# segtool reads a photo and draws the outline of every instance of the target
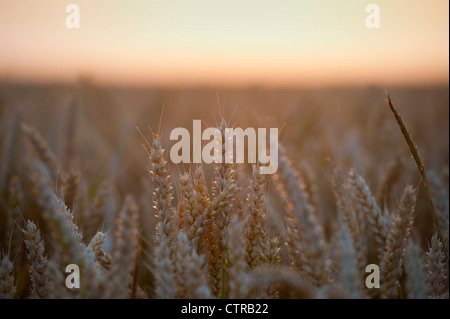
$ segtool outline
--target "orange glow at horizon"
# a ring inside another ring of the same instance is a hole
[[[449,66],[448,1],[438,0],[431,2],[407,0],[390,1],[384,0],[363,1],[359,0],[329,1],[223,1],[215,0],[164,2],[157,1],[91,0],[62,1],[50,0],[34,1],[30,0],[12,1],[0,0],[0,80],[73,81],[80,76],[88,76],[101,83],[133,85],[225,85],[236,86],[257,84],[282,86],[287,85],[315,86],[328,85],[415,85],[448,84]],[[69,30],[65,26],[65,5],[75,2],[80,7],[81,28]],[[366,16],[365,7],[371,3],[379,4],[381,22],[380,29],[368,29],[365,25]]]

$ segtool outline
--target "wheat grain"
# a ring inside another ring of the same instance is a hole
[[[102,247],[107,237],[107,233],[98,232],[97,233],[91,240],[87,248],[91,250],[94,255],[96,259],[106,270],[110,270],[112,262],[112,258],[107,252],[102,249]]]
[[[8,112],[2,112],[0,142],[0,245],[14,261],[14,266],[6,256],[0,262],[0,297],[79,298],[147,298],[140,285],[155,298],[425,298],[448,298],[448,264],[445,257],[448,245],[448,165],[445,161],[448,150],[439,143],[426,150],[443,150],[441,154],[426,153],[431,165],[426,171],[417,149],[404,123],[388,98],[389,106],[393,112],[416,162],[439,227],[434,230],[445,236],[434,235],[424,259],[418,242],[410,240],[412,231],[422,240],[428,238],[430,230],[423,214],[426,207],[418,201],[417,222],[413,230],[416,191],[411,187],[404,189],[397,208],[394,201],[401,178],[414,178],[400,156],[392,139],[374,137],[370,129],[348,131],[347,138],[350,154],[344,154],[342,167],[333,169],[328,153],[342,144],[335,130],[341,125],[345,127],[360,126],[366,119],[359,110],[336,126],[328,120],[339,111],[328,109],[320,123],[300,123],[299,127],[309,126],[312,133],[310,140],[290,138],[298,156],[292,164],[281,144],[278,171],[273,177],[276,189],[259,172],[259,163],[251,166],[223,162],[226,156],[225,119],[219,125],[222,163],[198,165],[179,177],[173,178],[160,136],[154,136],[149,148],[150,179],[142,176],[144,159],[136,151],[127,129],[112,125],[119,122],[113,113],[87,109],[76,115],[83,116],[82,147],[75,149],[74,123],[76,107],[70,107],[70,120],[62,123],[62,143],[57,158],[48,143],[31,125],[22,123],[18,112],[13,119]],[[370,263],[380,264],[382,289],[364,289],[365,266]],[[79,265],[81,289],[67,289],[65,283],[65,266],[73,263]],[[139,212],[131,197],[125,196],[124,190],[140,199],[139,208],[156,214],[156,218]],[[138,112],[125,113],[126,127],[139,116]],[[364,178],[353,170],[346,174],[348,162],[365,173]],[[26,113],[36,127],[45,127],[46,122],[36,123],[33,112]],[[314,173],[308,162],[325,176],[332,176],[331,182]],[[29,267],[23,265],[25,255],[23,247],[28,249]],[[26,222],[23,234],[17,226],[28,219],[36,222]],[[115,229],[112,220],[117,214],[119,223]],[[103,232],[112,227],[116,236]],[[418,130],[422,139],[432,137]],[[73,173],[74,164],[79,164],[77,175]],[[381,122],[369,119],[377,128]],[[15,136],[21,129],[23,139]],[[387,163],[384,168],[375,163]],[[211,193],[207,190],[212,179]],[[24,152],[27,145],[32,152]],[[124,206],[117,207],[124,198]],[[180,194],[174,196],[174,187]],[[93,91],[95,99],[99,92]]]

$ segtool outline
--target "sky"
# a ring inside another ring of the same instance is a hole
[[[449,68],[449,0],[328,0],[291,0],[179,0],[175,1],[149,0],[0,0],[0,80],[21,81],[74,81],[81,76],[90,78],[97,82],[117,85],[167,85],[284,86],[419,85],[448,84]],[[66,5],[77,4],[80,10],[80,29],[66,28]],[[372,30],[366,27],[366,5],[377,4],[380,10],[380,27]]]

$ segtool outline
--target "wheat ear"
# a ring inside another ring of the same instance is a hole
[[[59,261],[59,257],[54,257],[48,261],[48,270],[51,275],[49,278],[50,282],[49,298],[54,299],[64,299],[74,297],[70,293],[66,287],[65,282],[65,276],[64,272],[65,268],[63,267]]]
[[[172,299],[176,297],[177,289],[177,284],[175,274],[175,268],[173,262],[173,258],[171,255],[171,243],[169,243],[169,238],[162,236],[159,241],[159,244],[155,248],[154,257],[155,255],[153,271],[155,279],[155,294],[156,298],[167,299]],[[161,224],[159,227],[163,227]]]
[[[407,294],[407,299],[426,299],[426,278],[424,266],[424,261],[422,256],[422,252],[419,246],[411,239],[410,239],[407,246],[405,256],[404,267],[406,275],[406,279],[405,286]]]
[[[175,260],[176,278],[177,285],[176,298],[183,298],[208,299],[213,297],[209,286],[208,279],[203,271],[204,267],[204,260],[203,256],[197,254],[196,249],[193,248],[188,239],[187,235],[183,232],[178,232],[178,238],[177,251]]]
[[[417,195],[415,189],[408,185],[403,192],[397,208],[397,212],[392,224],[386,241],[386,246],[381,261],[380,268],[382,276],[382,288],[384,298],[392,299],[401,296],[400,278],[402,274],[402,267],[405,250],[412,226]]]
[[[267,218],[264,212],[264,203],[265,179],[259,172],[259,167],[256,165],[252,165],[252,177],[250,183],[250,190],[248,195],[247,208],[248,215],[246,221],[245,235],[247,242],[246,252],[247,252],[246,260],[250,268],[254,268],[258,266],[262,266],[267,260],[268,249]]]
[[[99,263],[107,270],[111,270],[112,258],[106,251],[105,252],[102,248],[107,236],[107,234],[102,232],[97,232],[97,233],[91,240],[87,248],[91,250]]]
[[[245,248],[242,244],[243,240],[243,228],[239,220],[238,216],[234,216],[230,223],[228,239],[227,260],[227,272],[229,279],[228,283],[229,293],[229,297],[232,299],[238,299],[247,298],[250,291],[250,285],[249,278],[247,273],[248,269],[248,265],[246,261],[246,253]]]
[[[185,221],[187,229],[187,235],[193,246],[199,253],[203,252],[205,248],[204,235],[208,229],[208,223],[207,225],[208,217],[209,201],[208,194],[202,193],[206,187],[206,182],[203,177],[201,167],[198,167],[195,172],[194,176],[187,173],[180,177],[180,184],[183,201],[186,210]]]
[[[277,184],[277,189],[284,202],[287,213],[286,223],[287,229],[287,240],[294,263],[296,267],[306,273],[315,285],[320,285],[326,277],[325,261],[324,259],[326,250],[325,247],[324,232],[322,226],[318,221],[312,206],[309,203],[308,195],[303,191],[303,187],[297,172],[292,166],[289,160],[284,154],[282,147],[279,145],[281,155],[279,159],[278,173],[274,177]]]
[[[69,263],[81,264],[82,258],[81,252],[86,248],[82,241],[82,235],[79,230],[73,219],[73,216],[69,209],[65,206],[64,202],[49,191],[45,183],[45,179],[41,176],[36,176],[33,180],[37,192],[38,204],[43,210],[43,214],[47,224],[48,224],[54,233],[58,243],[65,253],[66,261]]]
[[[226,288],[226,252],[228,233],[228,229],[230,221],[233,215],[234,199],[237,189],[234,178],[235,168],[234,163],[225,163],[226,157],[226,144],[225,135],[226,123],[223,118],[220,129],[222,150],[221,155],[222,163],[214,163],[213,199],[210,206],[210,213],[209,218],[213,218],[213,222],[211,226],[210,237],[211,242],[207,251],[207,259],[209,267],[210,283],[214,294],[218,297],[225,298]]]
[[[364,217],[361,212],[353,207],[351,197],[352,189],[348,190],[349,185],[345,183],[343,174],[337,169],[335,169],[332,181],[332,186],[337,208],[339,218],[337,219],[343,222],[348,228],[350,232],[356,255],[357,261],[357,266],[360,272],[365,268],[367,256],[367,241],[364,232],[365,228]]]
[[[32,127],[24,123],[22,123],[21,127],[22,131],[29,140],[40,160],[45,164],[48,169],[49,174],[53,181],[56,181],[58,169],[58,165],[56,156],[42,136]]]
[[[45,252],[44,243],[41,238],[40,231],[32,221],[28,220],[25,229],[22,231],[25,237],[24,241],[28,252],[27,257],[30,263],[29,267],[31,280],[31,292],[35,297],[42,298],[47,298],[49,292],[50,286],[48,278],[49,274],[48,269],[48,262],[47,258],[44,254]]]
[[[427,176],[428,176],[428,180],[432,199],[435,205],[438,222],[439,227],[444,238],[448,240],[449,224],[449,195],[444,183],[434,172],[435,171],[430,171]],[[447,244],[448,247],[448,243],[443,243]]]
[[[356,214],[362,213],[365,217],[374,236],[378,249],[379,255],[382,253],[386,240],[388,229],[388,223],[371,192],[363,177],[357,174],[353,171],[349,171],[347,180],[350,188],[350,194]]]
[[[173,195],[173,188],[169,172],[167,167],[167,163],[164,157],[164,150],[161,144],[160,138],[155,136],[153,139],[152,146],[150,153],[150,157],[151,167],[150,171],[154,187],[153,201],[156,212],[156,216],[158,223],[156,238],[155,238],[157,246],[163,237],[167,237],[169,246],[171,244],[174,236],[173,231],[173,221],[174,209],[172,205]]]
[[[435,233],[432,238],[430,247],[426,255],[426,267],[427,273],[426,280],[428,288],[428,297],[432,299],[445,299],[449,298],[448,292],[446,264],[445,262],[444,247],[437,234]]]
[[[340,271],[339,278],[341,289],[348,298],[353,299],[360,299],[364,296],[361,288],[361,273],[358,267],[358,261],[356,252],[355,247],[351,233],[344,222],[340,229],[338,234],[340,245]]]
[[[176,292],[176,285],[174,263],[174,247],[173,242],[174,236],[173,227],[174,229],[173,221],[174,209],[172,205],[173,195],[173,188],[166,161],[164,158],[164,151],[159,137],[155,136],[153,139],[149,157],[151,166],[150,171],[154,187],[153,199],[155,214],[157,221],[155,241],[154,261],[155,293],[157,298],[175,298]]]
[[[0,299],[10,299],[14,298],[17,290],[16,289],[15,281],[13,271],[13,264],[9,260],[8,256],[4,255],[0,262]]]
[[[194,203],[191,203],[193,209],[192,214],[193,218],[193,222],[189,229],[188,237],[192,242],[195,248],[196,247],[199,254],[205,253],[209,247],[207,247],[210,242],[207,236],[208,232],[210,232],[213,219],[210,216],[210,208],[211,203],[208,192],[206,180],[201,166],[198,166],[194,172],[192,179],[193,187],[193,194],[191,194],[190,199]]]
[[[115,236],[115,246],[112,260],[112,264],[108,282],[109,289],[108,296],[115,298],[123,298],[130,297],[131,274],[134,269],[134,261],[138,247],[138,226],[139,212],[136,204],[131,195],[127,195],[117,221],[117,230]]]

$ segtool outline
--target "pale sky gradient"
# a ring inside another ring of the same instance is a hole
[[[331,0],[327,1],[317,0],[268,1],[262,0],[193,0],[186,1],[133,0],[0,0],[0,79],[17,80],[73,81],[80,75],[91,75],[95,81],[109,84],[190,85],[290,85],[309,86],[332,85],[365,85],[369,84],[394,85],[448,84],[449,68],[449,0]],[[71,3],[79,4],[81,14],[81,29],[67,29],[65,7]],[[381,23],[381,29],[366,29],[366,6],[371,3],[379,4]]]

